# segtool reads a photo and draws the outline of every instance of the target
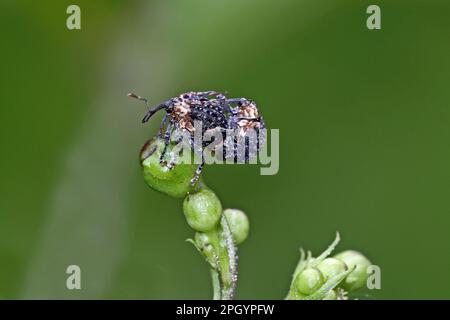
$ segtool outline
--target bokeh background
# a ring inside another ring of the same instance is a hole
[[[140,125],[145,107],[125,97],[132,90],[157,102],[189,90],[227,90],[230,95],[256,99],[269,128],[280,128],[280,172],[274,176],[260,176],[258,166],[208,166],[204,172],[205,181],[217,192],[225,207],[244,208],[251,220],[251,236],[240,248],[240,274],[237,297],[243,299],[280,299],[285,296],[301,245],[318,254],[331,242],[338,229],[343,239],[337,251],[351,248],[363,251],[382,270],[382,290],[360,293],[360,299],[450,298],[450,147],[450,89],[450,3],[446,1],[254,0],[90,1],[24,1],[2,0],[0,6],[1,173],[0,184],[0,299],[46,298],[211,299],[211,288],[207,265],[186,240],[194,234],[185,222],[179,201],[156,192],[144,185],[137,156],[141,145],[158,130],[160,114],[148,125]],[[78,264],[82,271],[82,291],[68,291],[65,286],[67,265]],[[66,8],[70,3],[81,6],[82,30],[69,31],[66,27]],[[382,12],[382,30],[372,32],[366,28],[367,5],[378,4]]]

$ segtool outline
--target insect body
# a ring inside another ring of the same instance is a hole
[[[258,152],[262,135],[259,130],[264,129],[264,121],[258,110],[256,105],[253,101],[242,98],[227,99],[224,94],[214,91],[205,91],[203,92],[187,92],[166,101],[154,107],[149,109],[147,113],[142,120],[143,123],[147,122],[155,113],[161,110],[165,110],[166,114],[163,119],[160,126],[160,137],[164,137],[164,148],[160,158],[160,163],[164,165],[164,156],[168,147],[172,133],[176,130],[189,133],[191,146],[194,151],[199,151],[202,156],[202,161],[190,183],[195,184],[199,177],[204,165],[203,150],[211,142],[207,141],[203,141],[201,146],[195,146],[194,135],[198,129],[197,123],[201,123],[201,131],[202,137],[206,132],[214,130],[219,132],[224,142],[220,145],[225,149],[234,151],[232,152],[223,152],[224,158],[237,158],[236,151],[238,148],[240,141],[244,141],[246,148],[240,148],[245,151],[244,157],[246,162]],[[256,132],[258,138],[255,144],[250,143],[247,135],[249,131]],[[148,100],[133,93],[128,93],[129,97],[138,99],[144,101],[148,106]],[[228,130],[236,131],[237,135],[230,139],[226,134]]]

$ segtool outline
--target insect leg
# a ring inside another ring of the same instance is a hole
[[[162,138],[163,134],[163,132],[164,126],[168,118],[168,114],[166,113],[163,117],[162,121],[161,121],[159,129],[158,138]]]
[[[150,143],[151,140],[150,140],[142,147],[141,152],[141,162],[142,162],[153,155],[157,148],[157,146],[153,146],[148,152],[146,152],[147,148]]]
[[[182,147],[183,136],[180,136],[176,141],[176,145],[173,149],[171,153],[171,157],[168,167],[170,170],[174,168],[175,167],[179,157],[179,153],[181,150],[183,146]]]
[[[191,180],[191,185],[194,185],[198,180],[203,169],[203,167],[205,163],[204,159],[202,157],[202,162],[197,168],[195,172],[194,176]]]
[[[248,101],[247,99],[243,98],[233,98],[231,99],[226,99],[226,102],[229,103],[238,103],[236,104],[242,103],[242,104],[246,102],[247,101]]]
[[[198,95],[202,97],[206,97],[211,95],[215,95],[219,94],[218,92],[211,90],[209,91],[197,92]]]
[[[164,147],[162,152],[160,156],[160,164],[163,164],[164,162],[164,157],[167,150],[168,145],[170,144],[170,140],[174,125],[172,121],[170,121],[166,129],[166,131],[164,135]]]
[[[195,184],[198,180],[202,171],[203,167],[205,163],[203,151],[203,147],[202,145],[198,146],[197,145],[193,136],[190,137],[190,142],[191,148],[194,154],[194,160],[196,155],[201,155],[201,162],[199,166],[198,166],[192,179],[191,180],[191,185],[195,185]]]

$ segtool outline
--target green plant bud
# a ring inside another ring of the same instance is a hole
[[[347,267],[345,263],[340,260],[333,258],[326,258],[317,265],[317,268],[321,271],[325,278],[325,281],[332,277],[337,275],[347,270]]]
[[[304,270],[295,277],[294,284],[294,290],[296,294],[310,295],[320,288],[324,283],[324,278],[322,274],[318,269],[314,268],[309,268]]]
[[[366,286],[366,282],[369,275],[367,272],[367,268],[372,264],[364,255],[359,252],[351,250],[348,250],[338,254],[334,257],[342,261],[350,268],[356,267],[343,281],[340,286],[348,291],[353,291]]]
[[[195,244],[197,248],[204,256],[209,263],[215,268],[217,267],[218,254],[215,249],[214,244],[217,244],[218,239],[216,234],[210,233],[197,232],[194,238]]]
[[[220,219],[222,212],[222,207],[220,201],[213,191],[207,189],[202,189],[196,193],[187,195],[183,203],[183,210],[188,223],[194,230],[204,232],[210,231],[216,227]]]
[[[191,180],[194,175],[197,166],[194,164],[174,163],[172,168],[164,164],[160,164],[160,156],[164,147],[164,142],[160,139],[156,138],[148,141],[141,150],[140,156],[144,179],[149,186],[158,191],[173,197],[181,198],[194,191],[199,184],[199,182],[194,186],[191,185]],[[169,145],[165,154],[164,160],[169,164],[174,158],[171,153],[173,146]]]
[[[196,235],[195,236],[194,239],[197,246],[201,249],[203,249],[211,245],[212,244],[212,240],[209,234],[208,233],[198,232],[194,234]]]
[[[234,240],[236,245],[238,245],[245,241],[248,236],[249,232],[249,220],[247,216],[243,211],[236,209],[225,209],[223,213],[224,213],[232,234]]]
[[[337,293],[333,290],[331,290],[327,292],[322,300],[337,300]]]

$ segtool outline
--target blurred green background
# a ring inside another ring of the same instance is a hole
[[[255,98],[269,128],[280,128],[280,172],[274,176],[260,176],[258,166],[208,166],[204,172],[205,181],[217,192],[225,207],[244,208],[251,220],[251,236],[240,248],[240,275],[237,299],[280,299],[285,296],[298,256],[298,247],[303,246],[318,254],[330,243],[338,229],[343,239],[337,251],[351,248],[363,251],[382,270],[382,289],[361,293],[361,299],[450,298],[448,284],[450,280],[450,89],[450,3],[446,1],[254,0],[92,1],[0,1],[1,60],[0,255],[0,299],[31,298],[72,298],[211,299],[211,287],[207,265],[186,240],[194,234],[185,222],[179,201],[156,192],[144,185],[137,156],[142,143],[156,132],[161,114],[148,125],[140,125],[145,107],[125,97],[132,90],[157,102],[189,90],[227,90],[231,96]],[[67,265],[78,264],[82,271],[82,291],[68,291],[65,286]],[[382,10],[382,30],[371,31],[366,28],[366,6],[376,3]],[[73,2],[81,7],[82,30],[66,30],[66,7]]]

